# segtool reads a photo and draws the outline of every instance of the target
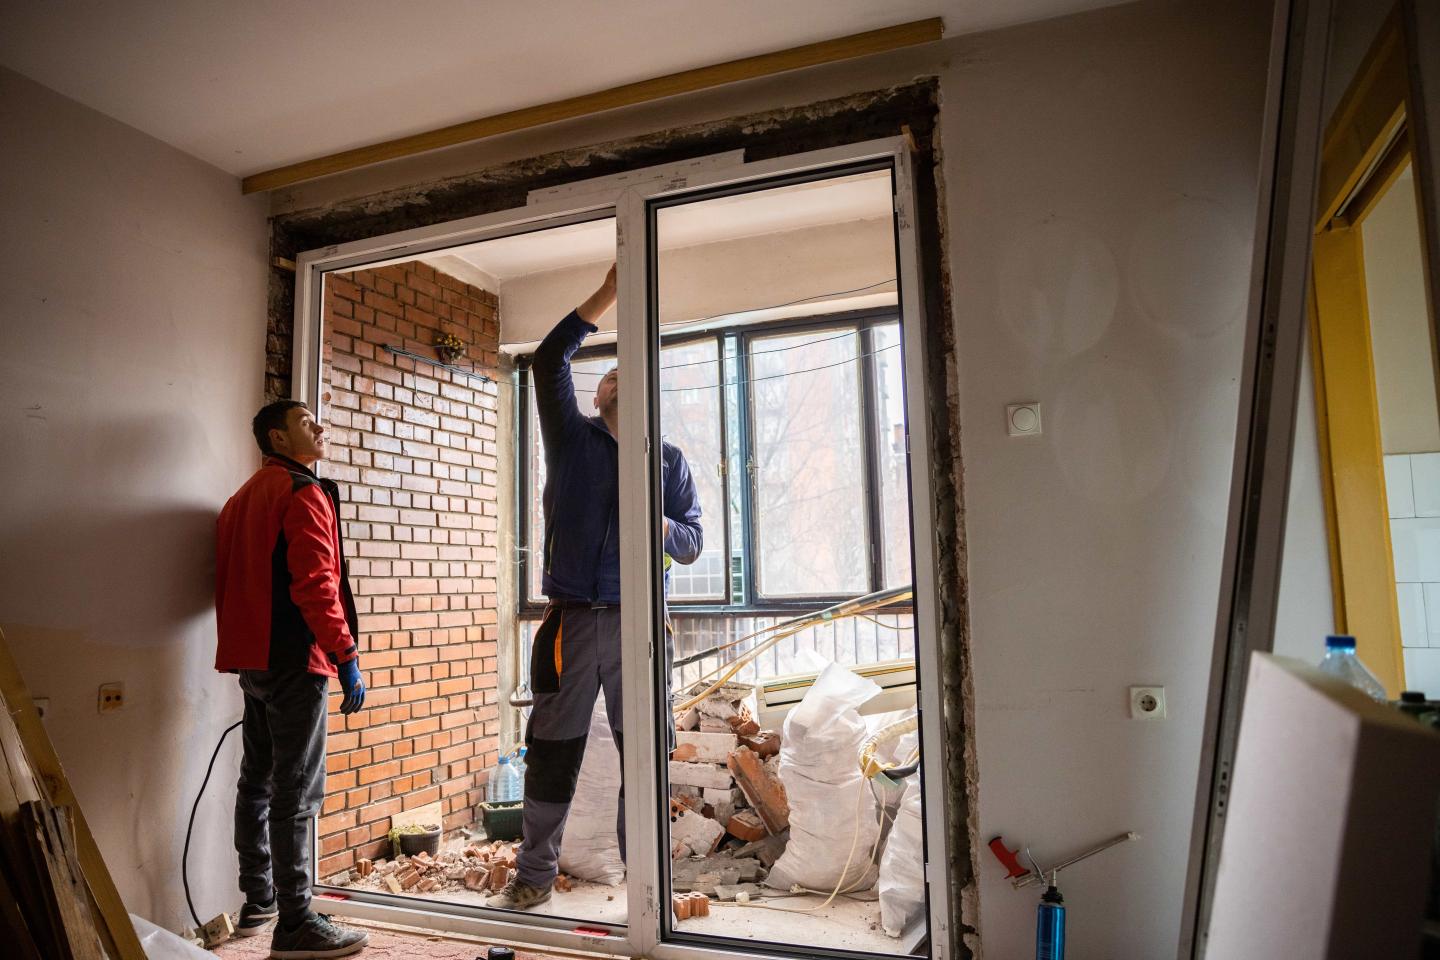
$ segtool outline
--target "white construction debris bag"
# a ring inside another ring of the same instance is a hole
[[[856,709],[881,692],[877,684],[833,663],[826,667],[784,724],[778,772],[788,797],[790,833],[788,845],[765,881],[770,887],[785,890],[798,886],[828,894],[838,886],[843,893],[869,889],[874,885],[877,871],[873,861],[879,830],[875,797],[868,781],[861,774],[857,761],[868,730]]]
[[[918,771],[908,781],[885,846],[879,869],[878,885],[882,924],[887,935],[898,938],[907,926],[920,914],[924,907],[922,799]]]
[[[619,847],[616,824],[621,773],[620,759],[608,721],[603,690],[597,699],[575,793],[561,840],[558,862],[559,869],[568,875],[583,880],[614,886],[624,882],[625,870]]]
[[[144,954],[147,960],[213,960],[213,954],[190,943],[173,933],[135,914],[128,914]]]

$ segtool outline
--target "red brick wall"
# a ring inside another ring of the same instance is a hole
[[[362,632],[360,661],[367,678],[366,710],[346,718],[338,713],[339,695],[332,696],[325,799],[319,824],[321,879],[350,866],[358,857],[384,856],[392,815],[441,800],[447,831],[471,822],[496,755],[499,726],[496,605],[499,519],[496,388],[383,350],[387,344],[433,358],[435,335],[453,332],[468,344],[467,361],[493,370],[499,341],[496,296],[415,262],[327,277],[323,311],[326,415],[332,443],[322,472],[340,481],[343,493],[342,523]]]

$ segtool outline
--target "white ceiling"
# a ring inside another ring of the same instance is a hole
[[[541,4],[474,0],[62,0],[0,0],[0,64],[239,176],[337,151],[682,70],[938,15],[944,17],[948,37],[1112,4],[1121,0],[788,0],[548,0]]]
[[[891,215],[891,186],[888,172],[880,171],[724,197],[662,209],[657,223],[660,249],[666,250]],[[443,255],[459,259],[501,283],[521,276],[614,259],[616,246],[614,219],[606,219],[547,229],[449,249]],[[427,259],[439,268],[443,264]]]

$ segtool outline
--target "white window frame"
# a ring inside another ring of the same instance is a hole
[[[321,315],[324,273],[402,262],[438,249],[614,215],[617,228],[618,294],[618,360],[630,372],[620,400],[619,477],[621,538],[624,722],[631,743],[651,745],[652,750],[632,749],[624,757],[628,796],[657,799],[657,705],[653,703],[659,611],[655,572],[662,545],[653,507],[658,494],[658,381],[659,343],[651,334],[649,205],[656,201],[803,173],[817,174],[862,162],[885,161],[894,173],[899,298],[906,377],[917,674],[922,677],[918,703],[923,751],[930,758],[923,775],[930,958],[948,960],[951,955],[947,766],[944,761],[936,542],[932,508],[929,411],[924,373],[927,367],[910,154],[903,138],[895,137],[745,164],[737,154],[698,159],[542,193],[525,207],[308,251],[297,256],[292,396],[306,400],[321,417]],[[626,807],[628,837],[627,924],[622,927],[582,920],[587,933],[575,930],[575,919],[533,914],[518,916],[481,907],[431,902],[345,889],[320,888],[345,899],[324,900],[327,912],[546,947],[661,960],[752,960],[762,944],[742,951],[701,944],[666,942],[662,933],[662,904],[668,918],[668,896],[661,896],[659,839],[664,806],[631,801]]]

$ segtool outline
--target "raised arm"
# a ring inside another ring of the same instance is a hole
[[[577,405],[570,360],[588,334],[595,332],[598,319],[615,301],[615,268],[613,264],[599,288],[578,307],[558,323],[546,336],[534,354],[532,368],[538,416],[544,441],[547,445],[557,442],[585,421]]]

